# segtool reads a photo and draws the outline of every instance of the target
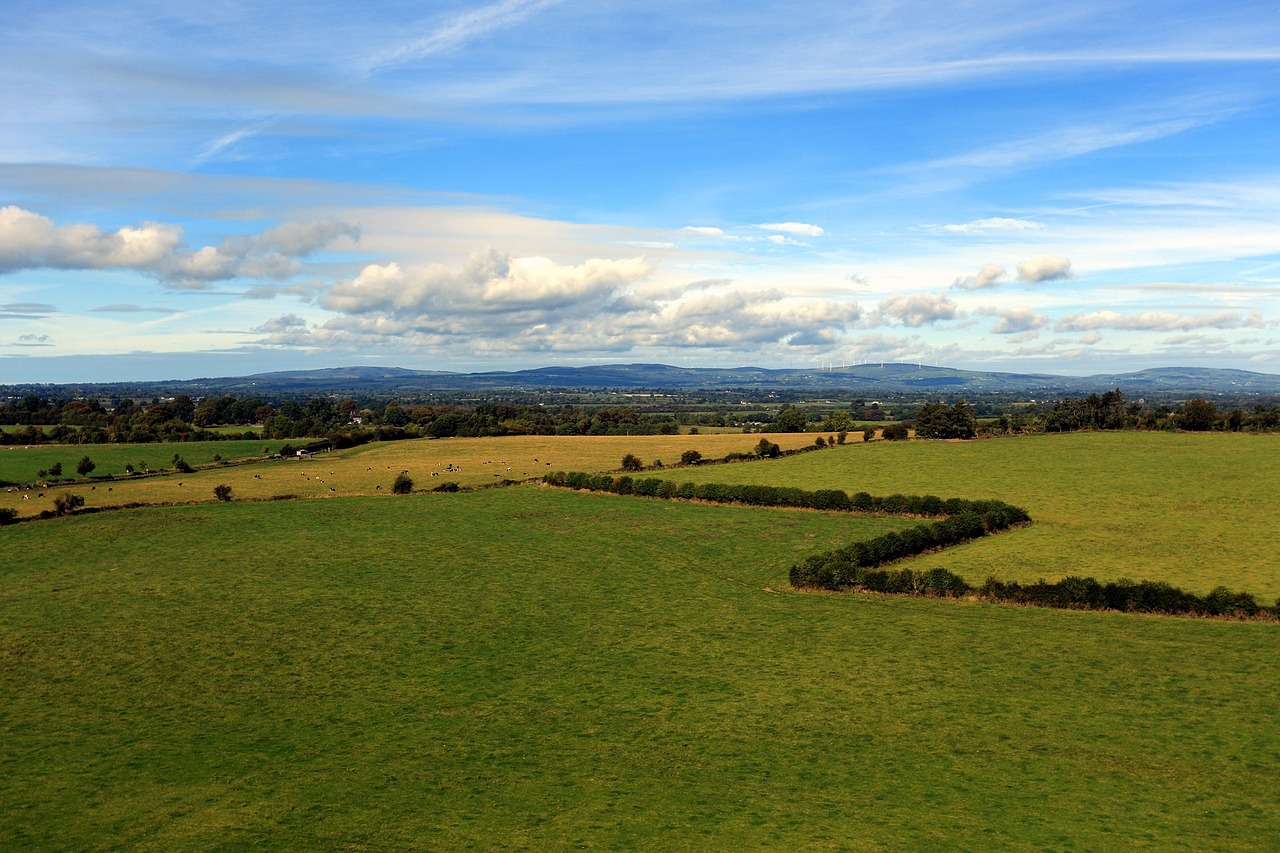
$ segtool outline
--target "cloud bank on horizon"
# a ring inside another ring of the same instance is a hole
[[[1059,10],[1024,1],[987,8],[938,2],[878,4],[749,2],[580,4],[563,0],[450,1],[407,13],[404,4],[315,2],[299,7],[14,0],[0,16],[0,107],[0,382],[160,378],[365,363],[463,371],[635,360],[697,365],[801,366],[865,360],[922,361],[960,367],[1079,373],[1179,364],[1280,371],[1280,73],[1280,16],[1260,3],[1084,2]]]

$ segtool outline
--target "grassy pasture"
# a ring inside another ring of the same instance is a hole
[[[231,486],[235,498],[267,498],[277,495],[324,497],[386,494],[399,471],[408,470],[418,489],[426,490],[447,480],[474,487],[505,479],[520,480],[539,477],[555,469],[600,471],[618,468],[625,454],[634,452],[648,465],[658,458],[677,463],[683,451],[695,448],[708,457],[722,457],[731,452],[750,452],[760,437],[738,433],[725,435],[657,436],[456,438],[373,443],[304,460],[278,460],[249,466],[215,467],[194,473],[93,484],[80,483],[43,489],[43,499],[33,491],[25,501],[20,492],[0,493],[0,506],[10,506],[29,516],[51,508],[56,495],[69,490],[84,497],[88,507],[144,503],[176,503],[214,500],[213,488],[221,482]],[[25,473],[33,457],[43,460],[24,477],[61,459],[66,473],[74,474],[75,463],[86,453],[100,466],[94,473],[122,473],[125,462],[169,463],[175,451],[192,464],[209,464],[215,452],[231,460],[230,446],[244,455],[260,457],[264,445],[277,450],[283,441],[264,442],[217,442],[164,445],[77,445],[67,452],[49,448],[27,451],[31,458],[14,451]],[[770,437],[781,446],[788,449],[811,444],[814,437],[796,434]],[[0,448],[0,460],[8,455]]]
[[[977,498],[994,497],[1027,508],[1036,523],[1014,536],[991,537],[919,559],[913,565],[923,569],[941,565],[978,584],[989,575],[1020,581],[1088,574],[1105,581],[1121,578],[1163,580],[1202,594],[1220,584],[1253,593],[1269,604],[1280,595],[1280,550],[1276,546],[1275,521],[1280,514],[1280,436],[1267,435],[1124,432],[1051,435],[968,442],[911,441],[859,444],[763,463],[703,467],[682,471],[680,479],[702,482],[767,483],[889,494],[894,492]]]
[[[126,463],[138,468],[144,460],[152,470],[171,467],[173,454],[179,454],[192,466],[213,464],[215,454],[227,460],[262,457],[265,447],[276,453],[286,440],[255,440],[249,441],[168,442],[163,443],[129,444],[0,446],[0,480],[19,483],[34,482],[38,470],[46,470],[56,463],[62,462],[64,478],[77,478],[76,465],[87,454],[96,465],[91,477],[124,476]],[[294,445],[305,443],[306,439],[294,439]]]
[[[782,592],[787,566],[800,554],[878,532],[901,521],[809,512],[694,505],[525,487],[448,495],[157,508],[63,519],[2,529],[0,582],[0,849],[845,849],[1100,849],[1269,850],[1280,830],[1280,676],[1276,625],[1057,611],[947,601]],[[842,457],[834,450],[788,461],[715,468],[779,472],[810,458],[833,464]]]

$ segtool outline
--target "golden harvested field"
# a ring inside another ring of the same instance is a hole
[[[624,454],[633,453],[647,465],[659,460],[675,465],[684,451],[695,449],[708,458],[720,458],[731,452],[750,452],[762,436],[737,433],[669,436],[528,436],[493,438],[422,439],[370,444],[304,459],[264,460],[242,465],[214,466],[191,473],[72,483],[26,492],[0,493],[0,506],[15,507],[23,517],[53,508],[55,496],[69,492],[85,497],[85,507],[105,507],[136,503],[155,504],[215,501],[213,490],[219,484],[230,485],[233,499],[267,499],[282,495],[314,498],[388,493],[397,474],[406,470],[417,490],[428,490],[449,480],[466,487],[537,478],[553,470],[607,471],[619,468]],[[786,450],[811,445],[815,434],[773,434],[766,437]],[[92,444],[72,448],[77,455],[94,454]],[[849,441],[861,441],[861,435],[850,435]]]

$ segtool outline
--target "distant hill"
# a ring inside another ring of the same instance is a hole
[[[733,368],[695,368],[643,363],[575,367],[553,366],[526,370],[465,373],[364,366],[264,373],[247,376],[149,382],[61,385],[11,385],[0,388],[0,393],[125,394],[229,394],[242,397],[253,394],[335,394],[342,393],[403,394],[428,392],[594,390],[641,391],[775,391],[792,395],[801,391],[949,396],[1018,395],[1039,399],[1101,392],[1119,387],[1128,397],[1156,396],[1280,395],[1280,375],[1225,369],[1171,367],[1083,377],[975,371],[925,365],[886,362],[827,369],[774,369],[749,366]]]

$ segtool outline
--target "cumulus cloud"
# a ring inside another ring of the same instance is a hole
[[[991,330],[994,334],[1009,335],[1015,335],[1031,332],[1044,326],[1048,321],[1048,317],[1038,314],[1031,307],[1017,307],[1013,308],[983,311],[999,318]]]
[[[91,224],[55,225],[49,218],[12,205],[0,208],[0,274],[26,269],[48,268],[68,270],[129,269],[155,275],[167,286],[191,289],[208,288],[212,282],[241,277],[283,280],[296,274],[300,268],[299,260],[343,237],[358,239],[359,231],[354,226],[334,220],[300,223],[284,223],[257,235],[228,237],[218,245],[189,250],[182,247],[183,230],[175,224],[150,222],[109,232]]]
[[[1257,311],[1246,314],[1231,311],[1208,315],[1187,315],[1174,312],[1153,311],[1124,314],[1108,311],[1074,314],[1065,317],[1055,325],[1055,331],[1066,332],[1091,331],[1099,329],[1111,329],[1131,331],[1159,331],[1172,332],[1211,328],[1220,329],[1263,328],[1267,325]]]
[[[251,330],[255,333],[264,334],[274,334],[307,327],[307,321],[298,315],[290,313],[270,319],[261,325]]]
[[[954,233],[977,234],[983,234],[995,232],[1011,232],[1041,230],[1044,226],[1040,223],[1032,221],[1012,218],[995,217],[977,220],[961,224],[949,224],[942,226],[943,230]]]
[[[796,222],[781,222],[779,223],[764,223],[756,225],[757,229],[792,235],[815,237],[822,236],[825,232],[821,227],[811,224]]]
[[[647,277],[652,269],[643,256],[621,261],[593,259],[576,266],[560,265],[544,257],[514,258],[492,251],[474,254],[459,272],[440,266],[404,269],[397,263],[367,265],[356,278],[335,284],[320,300],[321,307],[347,314],[381,313],[401,318],[430,318],[432,323],[447,322],[453,313],[473,315],[536,314],[550,321],[556,312],[598,310],[626,285]]]
[[[465,350],[471,356],[541,353],[624,352],[641,347],[755,349],[771,345],[801,348],[830,347],[863,315],[857,303],[796,300],[780,289],[741,289],[724,280],[702,280],[675,287],[650,285],[651,265],[642,257],[618,260],[594,259],[566,265],[541,257],[515,258],[492,250],[473,255],[459,269],[437,265],[414,267],[393,263],[368,265],[354,278],[336,283],[317,299],[319,306],[342,315],[315,326],[308,325],[289,314],[259,328],[264,344],[340,348]]]
[[[1044,254],[1039,254],[1017,265],[1018,279],[1025,283],[1038,283],[1072,278],[1071,262],[1068,258]]]
[[[936,294],[929,293],[895,294],[881,301],[877,308],[878,320],[898,323],[915,328],[941,321],[955,319],[958,315],[958,309],[955,302],[941,292]]]
[[[991,263],[983,265],[976,275],[955,279],[951,285],[952,289],[967,290],[976,290],[996,287],[1007,279],[1008,271],[1002,265]]]

